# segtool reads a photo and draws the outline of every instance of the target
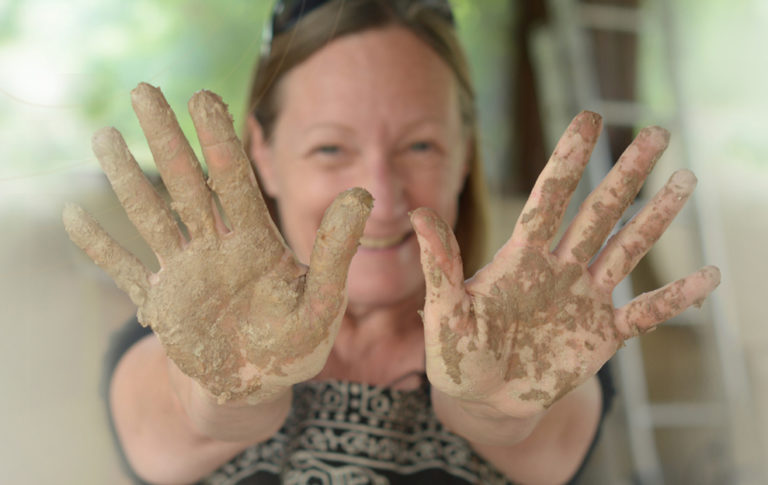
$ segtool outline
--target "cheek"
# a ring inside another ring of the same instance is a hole
[[[346,187],[340,187],[336,180],[330,180],[322,175],[305,170],[292,170],[283,168],[279,173],[279,195],[277,203],[281,224],[281,231],[288,244],[302,263],[308,264],[315,237],[326,209],[338,194],[342,192]]]
[[[454,226],[457,219],[458,200],[466,179],[464,170],[453,167],[433,173],[426,173],[413,177],[410,184],[410,190],[415,207],[429,207],[435,210],[449,225]]]
[[[310,180],[304,180],[300,179],[292,181],[290,177],[285,178],[281,177],[277,205],[280,217],[281,231],[287,243],[293,250],[301,262],[308,263],[314,241],[314,236],[320,224],[324,212],[323,208],[327,205],[325,201],[327,196],[314,187]]]
[[[278,210],[280,217],[280,230],[288,246],[292,249],[299,260],[304,264],[308,264],[313,242],[313,238],[309,236],[314,233],[311,229],[315,224],[311,222],[314,218],[314,214],[308,213],[303,209],[295,204],[295,201],[284,203],[278,201]]]

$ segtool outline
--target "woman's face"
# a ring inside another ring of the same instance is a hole
[[[374,205],[358,250],[351,264],[348,283],[350,305],[385,305],[423,294],[424,281],[419,261],[419,249],[409,219],[409,211],[424,206],[433,208],[450,224],[456,224],[458,197],[467,172],[468,139],[461,122],[456,81],[448,65],[423,42],[404,28],[391,27],[345,36],[330,43],[287,74],[280,86],[280,109],[271,140],[266,144],[256,144],[254,155],[267,192],[277,200],[283,234],[301,261],[308,264],[317,228],[326,208],[339,193],[351,187],[365,187],[374,197]]]

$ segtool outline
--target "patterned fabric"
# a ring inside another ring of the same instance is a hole
[[[269,441],[249,448],[212,474],[203,484],[274,485],[283,483],[360,485],[385,483],[396,484],[425,484],[510,483],[472,451],[464,440],[446,431],[440,424],[432,411],[427,378],[422,374],[424,385],[419,391],[404,392],[362,384],[341,382],[311,382],[294,386],[293,410],[282,429]],[[132,345],[151,332],[149,328],[141,327],[135,317],[112,336],[109,350],[105,356],[105,364],[101,387],[113,440],[127,475],[138,485],[146,485],[129,466],[119,442],[110,413],[109,384],[119,360]],[[602,389],[602,413],[596,434],[583,463],[570,484],[576,484],[597,442],[604,419],[611,406],[615,392],[609,362],[597,373]]]
[[[323,381],[303,383],[294,387],[293,409],[281,430],[270,440],[250,447],[218,470],[202,483],[211,485],[284,484],[382,485],[387,484],[510,484],[499,472],[473,452],[465,440],[449,432],[440,424],[431,407],[428,386],[414,391],[399,391],[355,382]]]

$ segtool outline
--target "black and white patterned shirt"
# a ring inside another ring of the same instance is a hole
[[[282,428],[269,440],[246,449],[200,483],[206,485],[252,485],[301,484],[318,485],[477,484],[490,485],[511,483],[489,463],[476,454],[466,440],[446,430],[438,420],[431,405],[429,385],[425,375],[421,374],[423,384],[418,390],[404,391],[356,382],[334,381],[307,382],[294,386],[292,409]],[[141,327],[134,318],[114,335],[106,358],[102,392],[109,412],[109,383],[119,360],[129,347],[152,330]],[[603,394],[602,420],[610,407],[614,392],[609,366],[605,365],[598,374]],[[127,464],[119,445],[111,418],[109,423],[127,472],[136,484],[144,484]]]
[[[438,420],[431,407],[428,388],[411,391],[401,391],[354,382],[320,381],[304,383],[294,386],[293,408],[282,429],[268,441],[251,446],[201,483],[208,485],[283,484],[333,484],[356,485],[415,484],[509,484],[508,480],[474,452],[466,440],[446,430]]]

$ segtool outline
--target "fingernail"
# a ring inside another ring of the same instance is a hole
[[[713,289],[720,285],[721,279],[721,273],[718,267],[711,265],[702,269],[702,272],[706,274],[713,283]]]
[[[682,191],[684,195],[689,195],[697,185],[698,180],[694,173],[686,169],[682,169],[673,173],[668,182],[669,185],[673,185]]]
[[[595,112],[589,111],[584,111],[583,113],[592,124],[593,125],[597,125],[601,123],[602,121],[602,116],[599,114]]]
[[[643,134],[648,137],[661,140],[665,148],[668,146],[671,136],[670,132],[664,128],[659,126],[650,126],[643,128],[639,134]]]
[[[572,133],[578,133],[585,141],[592,142],[596,140],[599,135],[602,118],[600,115],[594,112],[585,110],[579,113],[572,121],[569,127],[569,131]]]

